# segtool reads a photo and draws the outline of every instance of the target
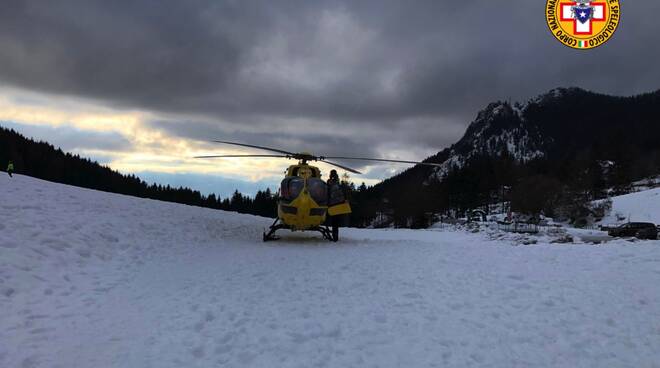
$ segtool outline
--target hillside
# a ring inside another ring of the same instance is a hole
[[[554,216],[559,204],[580,201],[585,202],[604,197],[607,188],[615,188],[617,194],[627,193],[631,182],[660,173],[660,91],[632,97],[620,97],[603,95],[576,88],[557,88],[523,103],[495,102],[480,111],[457,143],[426,160],[442,164],[441,168],[414,167],[357,195],[356,199],[366,211],[354,214],[354,223],[367,224],[378,213],[393,213],[393,221],[398,227],[416,223],[424,227],[423,214],[430,213],[464,214],[468,210],[488,204],[511,200],[515,210],[542,212]]]
[[[486,235],[444,230],[345,230],[339,243],[329,243],[312,234],[288,234],[281,242],[264,244],[259,239],[269,219],[77,188],[18,175],[13,179],[0,174],[0,367],[9,367],[335,367],[433,367],[529,366],[542,367],[650,367],[660,360],[660,331],[655,323],[660,313],[660,249],[655,242],[614,241],[600,246],[582,244],[517,246],[506,240],[489,240]]]
[[[149,184],[134,175],[125,175],[91,160],[61,150],[46,142],[41,141],[37,142],[20,134],[16,131],[4,128],[0,123],[0,169],[4,170],[8,161],[13,161],[16,172],[34,177],[59,183],[116,193],[204,207],[273,217],[276,212],[276,199],[269,189],[257,193],[254,198],[247,197],[236,191],[231,198],[221,198],[215,194],[203,195],[197,190],[182,187],[174,188],[169,185]]]
[[[612,209],[609,215],[600,222],[603,224],[616,224],[629,221],[634,222],[648,222],[660,224],[660,188],[652,189],[628,194],[612,198]]]
[[[660,144],[657,138],[660,131],[657,118],[660,111],[660,91],[632,97],[620,97],[598,94],[578,88],[557,88],[523,103],[498,102],[489,104],[484,110],[480,111],[461,139],[449,149],[449,157],[444,161],[448,167],[437,170],[439,175],[445,175],[452,165],[463,166],[469,159],[480,155],[495,156],[506,155],[520,162],[527,162],[540,158],[561,160],[594,150],[598,160],[614,160],[639,156],[645,153],[656,152],[660,149]]]

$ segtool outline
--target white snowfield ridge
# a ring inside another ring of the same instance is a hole
[[[624,218],[624,222],[630,221],[633,222],[651,222],[660,225],[660,188],[651,189],[632,193],[612,198],[612,210],[608,216],[601,221],[604,224],[613,224],[622,222],[617,218]]]
[[[261,243],[261,232],[269,219],[117,195],[50,183],[19,175],[12,179],[0,174],[0,367],[507,367],[658,367],[660,363],[660,243],[616,241],[601,245],[557,245],[511,246],[510,242],[486,240],[485,235],[443,230],[345,230],[337,245],[323,240],[316,234],[296,234],[276,243]]]

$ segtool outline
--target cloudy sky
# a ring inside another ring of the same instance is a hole
[[[287,162],[267,160],[191,160],[192,155],[249,152],[207,143],[215,138],[329,155],[357,155],[404,159],[422,159],[457,141],[480,108],[495,100],[523,101],[558,86],[577,86],[608,94],[629,95],[660,89],[659,1],[622,1],[622,21],[614,38],[606,45],[590,51],[572,50],[558,43],[549,32],[544,19],[545,0],[468,0],[458,1],[348,0],[344,1],[308,0],[155,0],[151,1],[63,0],[0,0],[0,124],[89,157],[124,172],[140,173],[145,179],[227,194],[236,187],[246,192],[277,183]],[[372,183],[386,177],[401,166],[356,166],[367,174],[354,180]]]

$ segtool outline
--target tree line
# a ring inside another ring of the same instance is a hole
[[[91,160],[65,152],[44,141],[36,141],[27,138],[12,129],[7,129],[0,126],[0,165],[6,166],[9,161],[13,161],[16,173],[22,174],[49,181],[103,191],[170,202],[256,215],[273,218],[276,214],[276,195],[268,189],[257,192],[255,196],[251,197],[235,191],[231,197],[223,198],[214,194],[204,195],[198,191],[183,187],[174,188],[168,185],[149,184],[132,174],[125,175]]]
[[[556,161],[540,158],[523,164],[504,153],[500,156],[482,156],[472,157],[461,167],[453,167],[442,178],[434,178],[429,169],[419,167],[408,171],[402,176],[388,179],[372,188],[363,184],[352,190],[351,200],[354,211],[351,216],[351,223],[356,226],[371,226],[378,214],[384,214],[389,221],[382,224],[387,226],[420,228],[427,227],[432,219],[429,214],[462,217],[474,209],[484,209],[487,213],[493,205],[507,203],[510,211],[531,215],[543,215],[576,224],[592,213],[590,203],[595,200],[630,193],[633,181],[660,174],[660,149],[636,158],[635,162],[619,161],[615,163],[591,158],[588,152],[572,160]]]

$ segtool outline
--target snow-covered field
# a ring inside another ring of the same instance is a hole
[[[602,245],[581,244],[513,246],[511,240],[490,240],[486,234],[435,229],[424,231],[347,229],[338,245],[321,240],[317,234],[294,234],[276,243],[261,243],[261,231],[271,220],[80,189],[17,176],[12,180],[0,174],[0,367],[509,367],[660,367],[660,241],[615,241]]]
[[[600,222],[604,224],[613,224],[631,221],[632,222],[648,222],[660,224],[660,188],[655,188],[612,198],[612,210],[610,214]],[[623,221],[617,219],[623,218]]]

